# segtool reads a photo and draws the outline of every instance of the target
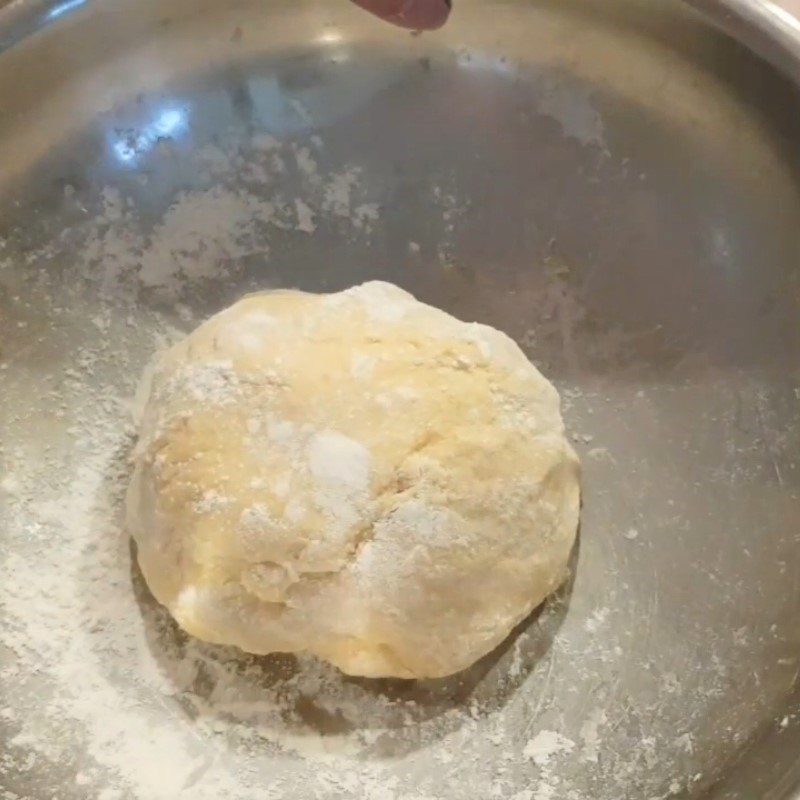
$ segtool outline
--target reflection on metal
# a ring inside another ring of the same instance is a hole
[[[790,11],[783,6],[771,0],[763,0],[763,4],[766,11],[774,17],[781,23],[794,32],[800,34],[800,20]]]
[[[796,81],[800,82],[800,2],[796,0],[684,0],[693,6],[718,27],[749,46],[763,57],[789,75]]]
[[[700,22],[696,13],[674,0],[456,0],[451,25],[415,38],[358,11],[348,0],[114,0],[48,16],[67,1],[15,0],[0,11],[0,305],[0,572],[13,562],[52,576],[57,597],[22,589],[10,598],[29,628],[5,626],[9,586],[0,579],[0,628],[25,655],[0,647],[0,784],[31,800],[72,796],[251,798],[276,792],[287,800],[337,797],[342,773],[355,782],[349,797],[383,792],[404,797],[684,798],[688,800],[781,799],[800,782],[800,686],[796,685],[800,604],[800,405],[798,118],[795,90],[775,70]],[[128,598],[130,575],[105,499],[126,458],[127,397],[136,371],[157,345],[244,293],[274,285],[331,291],[369,278],[393,280],[452,313],[506,329],[564,390],[566,416],[583,456],[585,481],[582,539],[571,590],[490,660],[447,684],[413,686],[351,682],[330,691],[309,672],[292,672],[305,693],[275,734],[263,698],[287,685],[286,660],[257,659],[264,683],[250,682],[253,660],[215,647],[209,657],[161,627],[148,597]],[[787,1],[697,0],[709,12],[775,55],[800,39]],[[65,596],[75,604],[73,655],[85,653],[88,673],[73,675],[38,654],[59,651],[62,638],[45,644],[40,621]],[[80,539],[65,545],[77,558],[64,566],[53,558],[53,529],[67,516],[113,538],[108,564]],[[574,751],[522,758],[541,731],[574,742]],[[98,596],[141,602],[142,609],[104,615]],[[164,266],[179,292],[159,294],[150,277]],[[95,433],[121,446],[112,458],[89,449]],[[237,673],[215,688],[221,653]],[[118,737],[119,723],[135,704],[137,727]],[[138,784],[143,752],[154,783]],[[180,764],[160,775],[163,751]],[[349,700],[368,696],[374,718]],[[89,682],[103,703],[83,701]],[[86,572],[99,576],[96,585],[72,580]],[[76,504],[58,502],[73,484]]]
[[[317,37],[315,41],[320,44],[326,44],[331,45],[340,43],[344,40],[342,35],[337,29],[327,29]]]
[[[160,140],[177,137],[186,131],[188,127],[188,110],[184,107],[169,107],[162,110],[154,121],[138,131],[129,132],[116,140],[112,145],[112,149],[117,159],[126,164],[134,162],[137,158],[153,148]]]
[[[54,6],[47,12],[46,17],[47,20],[54,20],[76,9],[85,4],[88,0],[64,0],[66,1]]]

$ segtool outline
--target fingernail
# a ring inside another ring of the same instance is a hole
[[[431,30],[439,28],[445,24],[452,8],[452,0],[407,0],[402,5],[401,14],[402,18],[398,23],[410,28]]]
[[[441,27],[447,20],[452,7],[452,0],[353,0],[359,5],[371,11],[387,21],[406,28],[421,30],[431,30]]]

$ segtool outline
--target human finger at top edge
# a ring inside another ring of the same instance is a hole
[[[356,4],[389,22],[406,28],[418,30],[431,30],[441,27],[447,21],[452,5],[452,0],[353,0]]]

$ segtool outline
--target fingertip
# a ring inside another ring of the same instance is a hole
[[[407,27],[428,30],[440,29],[447,21],[452,9],[452,0],[411,0],[409,8],[407,12],[409,20],[418,24],[408,24]]]
[[[452,0],[354,0],[357,4],[389,22],[408,29],[417,30],[434,30],[443,26],[446,22],[452,9]]]

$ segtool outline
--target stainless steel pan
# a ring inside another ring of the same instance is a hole
[[[800,628],[800,123],[797,2],[696,2],[704,13],[670,0],[461,0],[445,30],[416,37],[385,26],[344,1],[164,0],[16,2],[0,12],[0,642],[0,798],[309,798],[594,800],[667,798],[786,798],[798,796]],[[128,408],[137,376],[153,351],[245,292],[275,285],[334,290],[370,278],[390,279],[456,315],[504,328],[559,387],[585,470],[582,530],[571,583],[497,652],[457,679],[427,684],[353,681],[301,659],[255,659],[186,639],[155,604],[139,577],[118,513],[132,437]]]

